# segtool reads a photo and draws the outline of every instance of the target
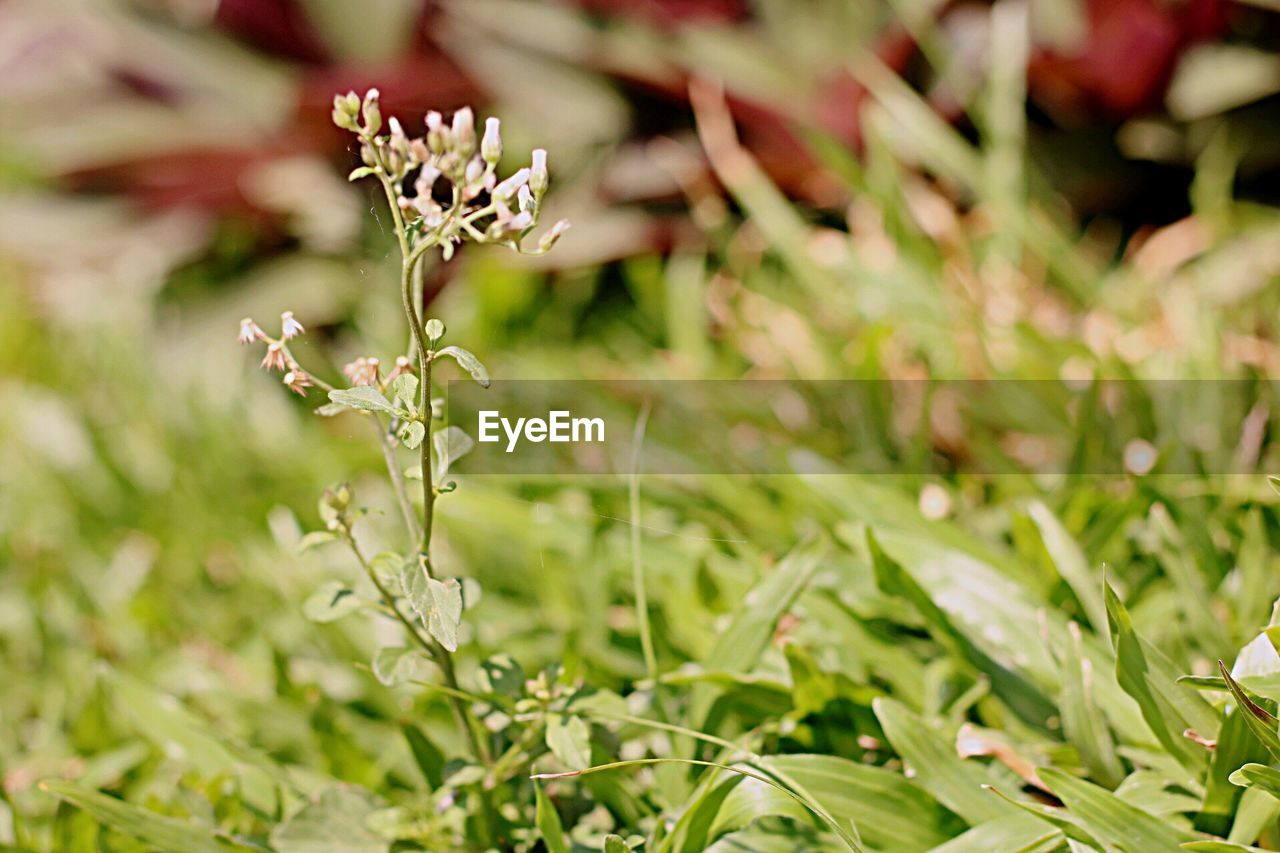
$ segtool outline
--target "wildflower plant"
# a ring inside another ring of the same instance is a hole
[[[485,366],[468,350],[444,343],[447,328],[440,319],[424,318],[419,269],[428,253],[438,250],[446,261],[461,243],[492,244],[533,256],[549,251],[569,226],[562,220],[543,232],[533,247],[525,244],[538,222],[549,183],[546,151],[534,150],[529,164],[502,178],[497,172],[503,149],[498,118],[489,118],[478,136],[472,111],[463,107],[447,121],[438,111],[426,114],[422,136],[411,137],[396,119],[382,120],[377,89],[361,98],[353,92],[335,97],[332,115],[335,125],[356,135],[363,164],[350,172],[350,181],[373,177],[384,190],[401,254],[400,297],[409,333],[408,353],[395,357],[389,371],[376,356],[359,357],[344,367],[345,386],[334,386],[301,367],[288,344],[306,330],[290,311],[282,313],[279,336],[270,336],[249,317],[240,322],[239,341],[266,345],[261,367],[281,373],[284,386],[305,397],[313,387],[325,391],[329,401],[316,411],[325,417],[355,411],[374,423],[410,546],[401,553],[364,554],[352,530],[363,512],[355,507],[348,484],[326,490],[318,508],[326,528],[304,536],[303,550],[333,542],[345,543],[378,593],[378,601],[364,602],[342,584],[325,586],[306,603],[311,618],[326,622],[366,605],[400,622],[411,646],[379,650],[371,668],[384,684],[417,679],[423,655],[438,666],[458,724],[466,736],[473,758],[482,765],[492,762],[489,736],[459,683],[453,659],[464,607],[476,594],[435,564],[432,547],[436,500],[457,486],[446,479],[451,463],[471,448],[471,440],[459,427],[434,428],[442,413],[442,401],[431,396],[435,365],[451,359],[483,387],[490,383]],[[401,450],[417,454],[417,465],[405,466]],[[421,481],[421,498],[415,505],[410,482]]]

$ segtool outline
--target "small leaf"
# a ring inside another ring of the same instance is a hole
[[[408,449],[412,450],[417,448],[424,439],[426,431],[425,427],[420,421],[408,421],[403,424],[398,432],[398,437],[404,446]]]
[[[355,181],[368,176],[374,174],[375,170],[371,167],[365,166],[354,168],[349,174],[348,179],[350,181]]]
[[[427,320],[424,326],[425,335],[433,344],[444,336],[446,328],[443,322],[436,318],[432,318]]]
[[[416,404],[419,381],[418,377],[411,373],[403,373],[395,379],[391,387],[392,399],[402,405],[411,412],[416,412]]]
[[[550,801],[541,785],[535,785],[536,807],[535,822],[538,830],[549,853],[569,853],[569,849],[565,843],[561,820],[554,806]]]
[[[415,761],[431,789],[436,789],[442,784],[445,759],[443,752],[414,724],[410,722],[401,723],[401,729],[409,745]]]
[[[605,837],[603,848],[604,853],[630,853],[631,849],[621,837],[615,834],[610,834]]]
[[[486,369],[476,356],[467,350],[454,346],[448,346],[436,352],[437,357],[442,356],[452,356],[462,368],[468,372],[475,381],[485,388],[490,387],[490,379]]]
[[[1230,674],[1223,662],[1219,660],[1219,668],[1228,688],[1237,702],[1240,711],[1251,732],[1255,735],[1275,760],[1280,761],[1280,737],[1277,733],[1277,718],[1248,696],[1242,687]]]
[[[271,834],[271,848],[279,853],[321,853],[325,851],[340,851],[344,853],[385,853],[388,843],[367,826],[368,817],[383,804],[368,792],[354,786],[336,786],[327,789],[283,823],[277,825]]]
[[[433,484],[438,487],[442,485],[451,465],[471,451],[475,445],[473,439],[461,428],[451,425],[445,429],[437,431],[432,437],[435,453],[433,463]]]
[[[229,848],[218,843],[217,836],[221,834],[213,827],[157,813],[96,791],[72,783],[51,780],[40,783],[40,788],[83,810],[97,821],[143,842],[146,846],[164,850],[181,850],[196,853],[218,853]],[[233,849],[248,849],[236,843]]]
[[[487,693],[503,694],[514,697],[519,696],[524,692],[525,674],[519,663],[505,653],[499,653],[482,662],[480,669],[481,683]]]
[[[397,414],[397,410],[376,388],[361,385],[348,389],[335,389],[329,392],[329,398],[333,403],[353,409],[370,412],[379,412],[393,415]]]
[[[296,553],[301,554],[337,540],[337,535],[329,531],[313,531],[304,535],[297,544],[295,548]]]
[[[393,686],[409,680],[423,680],[427,674],[426,667],[429,660],[421,650],[402,647],[385,647],[378,650],[373,657],[372,670],[376,678],[385,686]]]
[[[581,770],[590,766],[590,731],[586,722],[579,717],[559,714],[548,714],[545,736],[546,745],[563,764],[574,770]]]
[[[322,405],[314,410],[314,414],[323,417],[333,417],[342,413],[348,410],[346,406],[339,404],[330,402]]]
[[[426,623],[429,633],[448,651],[457,651],[457,632],[461,622],[462,608],[462,597],[461,586],[455,578],[442,581],[428,577],[427,582],[431,598],[431,607]]]
[[[326,623],[334,621],[359,609],[365,602],[348,587],[339,581],[329,581],[322,585],[304,602],[303,609],[304,616],[311,621],[319,623]]]
[[[1229,779],[1232,784],[1242,787],[1255,787],[1280,800],[1280,772],[1268,766],[1257,763],[1249,763],[1230,774]]]

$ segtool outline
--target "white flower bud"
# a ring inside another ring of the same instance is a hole
[[[483,159],[489,166],[496,166],[501,158],[503,148],[500,133],[500,120],[494,116],[486,119],[484,135],[481,142],[480,152]]]
[[[380,94],[376,88],[367,91],[363,107],[364,132],[369,135],[375,135],[382,126],[382,118],[378,102]]]
[[[479,181],[483,175],[485,167],[482,161],[478,158],[474,158],[468,162],[465,173],[465,179],[468,184],[473,184]]]
[[[543,252],[549,251],[559,239],[570,227],[569,221],[562,219],[555,223],[552,228],[545,233],[539,242],[539,250]]]
[[[468,157],[475,149],[476,139],[473,113],[469,107],[463,107],[454,113],[451,131],[454,145],[463,157]]]
[[[510,199],[515,195],[519,188],[528,182],[530,177],[530,169],[522,168],[496,186],[491,193],[495,199],[505,201]]]
[[[525,230],[533,225],[533,217],[531,212],[525,211],[514,216],[504,223],[504,227],[507,231],[516,232]]]
[[[531,155],[531,173],[529,181],[530,187],[535,196],[540,198],[547,188],[549,183],[549,177],[547,167],[547,152],[543,149],[534,149]]]
[[[528,185],[520,186],[520,188],[517,194],[518,207],[521,212],[532,210],[534,203],[533,197]]]
[[[442,114],[436,111],[431,111],[426,114],[425,121],[427,129],[427,144],[430,151],[438,155],[444,151],[446,138],[446,130],[443,125]]]

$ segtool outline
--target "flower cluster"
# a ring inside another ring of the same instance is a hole
[[[538,223],[543,198],[549,183],[546,150],[533,150],[529,165],[500,180],[496,170],[504,152],[498,118],[487,118],[482,136],[478,138],[472,109],[464,107],[455,112],[447,124],[441,112],[427,112],[423,136],[410,138],[396,118],[387,120],[388,134],[378,135],[383,125],[377,89],[371,89],[362,100],[354,92],[334,97],[333,121],[340,127],[355,133],[361,140],[361,158],[366,165],[351,172],[351,180],[375,174],[385,181],[403,218],[407,233],[416,246],[439,245],[447,260],[461,241],[501,244],[523,254],[541,254],[549,251],[570,225],[565,219],[558,222],[542,235],[536,249],[526,249],[521,242]]]
[[[241,320],[238,337],[239,343],[250,344],[256,341],[266,343],[267,347],[264,357],[260,365],[263,369],[280,371],[284,373],[282,381],[289,389],[302,396],[306,396],[306,389],[316,384],[313,378],[297,363],[289,349],[287,342],[306,331],[301,323],[295,319],[292,311],[284,311],[281,316],[281,332],[279,338],[273,338],[265,333],[252,319],[247,317]]]

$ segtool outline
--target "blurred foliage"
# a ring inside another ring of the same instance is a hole
[[[403,346],[388,235],[372,198],[340,183],[351,159],[322,128],[332,91],[375,81],[403,117],[486,95],[510,130],[546,140],[571,231],[556,269],[465,256],[427,275],[435,309],[499,377],[1267,377],[1279,374],[1276,13],[1265,3],[881,3],[503,2],[335,4],[12,2],[4,5],[0,228],[0,843],[21,849],[306,849],[411,847],[536,849],[825,849],[839,843],[826,824],[762,781],[698,767],[659,764],[533,784],[526,765],[494,787],[468,766],[443,698],[411,684],[385,688],[367,667],[394,627],[361,615],[313,625],[303,605],[325,583],[355,584],[356,572],[337,552],[294,553],[320,489],[347,476],[374,513],[361,533],[375,553],[397,520],[372,448],[349,419],[321,420],[254,371],[233,343],[238,318],[293,309],[309,326],[307,361],[335,375],[361,338],[391,353]],[[722,746],[653,723],[663,721],[755,751],[762,769],[803,789],[868,849],[1278,849],[1275,764],[1277,498],[1258,477],[860,477],[836,472],[759,478],[643,479],[634,517],[625,481],[471,478],[442,502],[442,558],[484,590],[461,639],[462,678],[501,715],[499,653],[569,697],[549,744],[520,744],[539,770],[561,770],[586,733],[591,762],[666,757],[732,760]],[[639,527],[661,683],[646,683],[634,605],[632,524]],[[1271,433],[1270,412],[1228,422],[1247,462]],[[478,800],[494,810],[484,822],[466,816]],[[760,430],[784,429],[761,411]]]

